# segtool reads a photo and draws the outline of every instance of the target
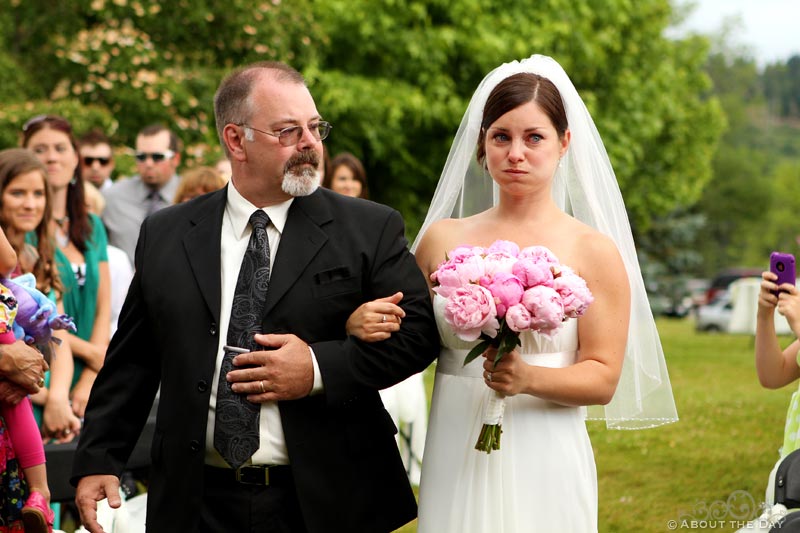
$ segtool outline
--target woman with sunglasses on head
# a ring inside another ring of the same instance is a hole
[[[51,228],[56,240],[56,260],[60,278],[64,287],[63,298],[64,312],[74,318],[78,330],[76,334],[69,334],[69,344],[75,358],[75,371],[71,388],[72,406],[75,414],[82,418],[95,377],[103,363],[110,336],[110,276],[107,259],[107,236],[101,220],[95,215],[88,213],[85,202],[83,182],[79,160],[79,148],[70,124],[65,118],[52,115],[42,115],[29,120],[23,127],[22,147],[30,148],[47,169],[48,181],[52,194],[51,212],[52,216]]]

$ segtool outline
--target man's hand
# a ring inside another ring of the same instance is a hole
[[[40,352],[21,341],[17,341],[12,344],[6,345],[0,345],[0,376],[24,389],[31,394],[36,394],[44,383],[44,372],[49,368]]]
[[[81,478],[77,487],[75,501],[80,515],[81,523],[89,533],[105,533],[102,527],[97,520],[97,502],[107,498],[110,508],[117,509],[121,504],[121,498],[119,492],[119,479],[112,475],[92,475]]]
[[[233,384],[232,389],[235,393],[248,394],[247,399],[255,404],[271,401],[299,399],[309,395],[313,387],[314,377],[313,365],[309,346],[295,335],[289,334],[276,334],[264,335],[255,335],[255,339],[258,344],[272,349],[265,351],[258,351],[237,355],[233,361],[235,367],[253,366],[250,368],[242,368],[228,372],[227,379]]]

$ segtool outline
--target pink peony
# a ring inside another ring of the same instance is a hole
[[[519,259],[530,259],[537,263],[541,263],[551,265],[558,265],[559,261],[555,254],[546,247],[542,246],[532,246],[522,249],[518,255]]]
[[[519,332],[530,329],[531,323],[531,315],[527,308],[521,303],[510,306],[507,311],[505,316],[507,325],[512,331]]]
[[[499,249],[498,251],[487,253],[484,259],[485,274],[491,277],[500,272],[511,274],[513,266],[517,261],[517,257]]]
[[[520,249],[518,245],[512,241],[502,240],[496,240],[486,251],[486,255],[499,252],[516,257],[519,253]]]
[[[532,257],[527,257],[517,261],[512,268],[512,273],[519,278],[523,285],[528,288],[539,285],[543,285],[553,287],[553,273],[549,264],[535,261]]]
[[[496,305],[497,315],[499,319],[505,316],[507,310],[510,306],[520,303],[524,289],[523,285],[519,279],[511,273],[499,272],[492,277],[484,276],[480,281],[480,285],[484,287],[490,291]]]
[[[445,298],[450,296],[454,290],[469,283],[476,283],[484,275],[485,269],[482,255],[483,249],[479,248],[459,247],[451,254],[449,259],[443,262],[431,276],[433,283],[438,284],[433,291]]]
[[[448,298],[444,310],[445,320],[452,326],[457,336],[466,341],[474,341],[483,333],[492,338],[496,337],[499,324],[496,315],[496,307],[491,293],[486,289],[476,284],[469,284],[455,290]]]
[[[531,329],[536,330],[545,335],[550,335],[561,327],[564,316],[563,306],[559,294],[552,288],[540,285],[527,289],[523,294],[522,303],[531,314]]]
[[[570,318],[577,318],[578,316],[583,315],[588,307],[595,300],[584,279],[576,274],[567,267],[562,267],[561,275],[554,280],[553,288],[557,291],[562,300],[564,308],[564,314]]]

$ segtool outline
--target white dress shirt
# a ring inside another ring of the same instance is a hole
[[[257,208],[242,196],[231,181],[227,190],[227,201],[221,229],[221,302],[219,326],[220,336],[215,371],[212,384],[206,440],[206,463],[213,466],[226,467],[228,466],[214,447],[214,434],[216,397],[222,360],[224,356],[223,346],[227,343],[227,335],[233,299],[240,268],[252,231],[248,219]],[[260,441],[259,448],[252,457],[252,464],[288,464],[288,455],[279,410],[276,402],[266,402],[261,405],[259,422],[260,426]],[[270,269],[273,265],[293,198],[280,204],[263,208],[271,220],[267,227],[270,252]],[[319,393],[322,389],[322,383],[318,365],[312,349],[311,353],[314,369],[314,382],[312,393]]]

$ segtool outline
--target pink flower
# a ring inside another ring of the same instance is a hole
[[[505,316],[507,309],[511,306],[519,303],[525,288],[519,279],[511,273],[499,272],[492,277],[484,276],[480,281],[480,285],[488,289],[492,295],[495,303],[498,318]]]
[[[444,310],[444,318],[453,328],[458,337],[466,341],[474,341],[483,333],[492,338],[496,336],[499,325],[496,315],[496,307],[490,291],[476,284],[469,284],[455,290],[448,298]]]
[[[520,249],[518,245],[512,241],[502,240],[496,240],[486,251],[486,255],[499,252],[508,255],[516,257],[519,253]]]
[[[583,315],[588,307],[595,300],[584,279],[576,274],[572,270],[567,267],[562,267],[561,275],[554,279],[553,287],[558,293],[562,300],[564,308],[564,314],[570,318],[576,318],[581,315]]]
[[[499,249],[498,251],[488,253],[484,258],[485,275],[492,276],[500,272],[511,274],[513,266],[517,261],[517,257]]]
[[[509,307],[505,316],[507,325],[512,331],[519,332],[530,329],[531,323],[531,315],[527,308],[522,303],[518,303]]]
[[[476,283],[483,276],[485,271],[483,258],[480,254],[484,252],[482,248],[459,247],[451,254],[450,258],[441,264],[431,276],[432,281],[437,285],[433,290],[438,294],[446,298],[450,296],[454,290],[469,283]]]
[[[528,288],[538,285],[553,286],[553,273],[549,263],[539,262],[535,261],[532,257],[527,257],[517,261],[512,268],[512,273],[519,278],[523,285]]]
[[[558,265],[559,263],[558,258],[547,247],[541,246],[532,246],[522,249],[518,255],[519,259],[531,259],[536,263],[542,263],[550,265]]]
[[[531,314],[531,329],[536,330],[545,335],[550,335],[561,327],[564,316],[563,306],[559,294],[552,288],[540,285],[527,289],[523,294],[522,303]]]

